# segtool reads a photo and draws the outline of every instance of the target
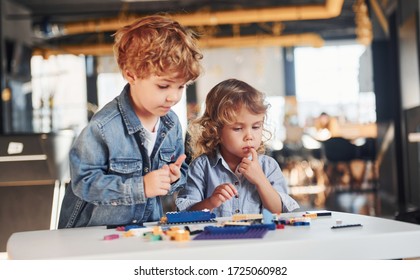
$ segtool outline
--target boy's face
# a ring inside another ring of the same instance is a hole
[[[222,155],[226,161],[240,161],[242,158],[251,156],[251,150],[253,147],[256,151],[261,144],[264,118],[264,114],[255,114],[251,112],[243,106],[237,113],[236,122],[230,125],[226,125],[222,128],[220,137],[221,139],[220,150]]]
[[[137,78],[129,79],[132,99],[134,103],[136,112],[139,117],[148,117],[157,116],[159,117],[167,114],[172,107],[179,102],[185,89],[186,85],[185,81],[169,76],[157,76],[153,75],[144,79]]]

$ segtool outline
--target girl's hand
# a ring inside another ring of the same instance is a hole
[[[169,166],[170,174],[170,183],[172,183],[176,181],[180,178],[181,175],[180,168],[183,162],[186,158],[186,156],[187,155],[183,154],[179,156],[175,163],[171,163]]]
[[[225,201],[229,200],[238,194],[238,192],[235,187],[232,184],[228,183],[224,183],[226,184],[222,184],[215,188],[215,189],[213,193],[210,198],[209,196],[209,201],[213,207],[211,208],[216,208],[223,204]]]
[[[257,185],[262,180],[266,180],[266,178],[261,166],[259,163],[258,159],[258,155],[255,149],[253,147],[251,150],[252,156],[252,160],[245,158],[244,157],[239,165],[239,172],[245,176],[250,183]]]
[[[267,209],[273,213],[282,213],[282,201],[280,196],[277,192],[273,187],[267,177],[266,177],[258,160],[258,155],[255,149],[251,149],[252,156],[251,160],[247,158],[243,158],[239,166],[239,172],[243,174],[249,182],[255,185],[262,202],[263,207]]]

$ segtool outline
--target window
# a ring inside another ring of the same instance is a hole
[[[311,125],[311,121],[322,112],[326,112],[333,116],[337,117],[341,122],[360,123],[365,123],[376,122],[375,103],[375,97],[372,91],[362,92],[359,83],[359,75],[362,57],[366,50],[365,46],[354,44],[342,45],[327,46],[320,48],[311,48],[303,47],[295,49],[296,89],[296,94],[298,102],[298,107],[299,125],[304,126]],[[369,57],[362,59],[369,59]]]

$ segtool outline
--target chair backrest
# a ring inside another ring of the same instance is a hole
[[[322,142],[322,147],[324,156],[327,161],[331,162],[350,161],[357,158],[357,147],[353,144],[347,139],[340,137],[334,137],[326,140]]]
[[[367,138],[366,137],[365,142],[362,146],[359,147],[360,152],[359,153],[359,157],[364,160],[369,160],[373,161],[375,160],[377,156],[376,139],[374,138]]]

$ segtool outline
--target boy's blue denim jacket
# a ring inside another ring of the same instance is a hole
[[[140,148],[147,152],[143,146],[137,144],[135,134],[139,134],[139,139],[144,143],[144,129],[139,119],[134,112],[130,96],[129,85],[126,85],[121,94],[96,113],[75,141],[70,152],[70,166],[71,184],[67,188],[63,201],[60,215],[59,228],[136,223],[159,220],[163,213],[160,197],[146,198],[143,183],[143,174],[160,168],[164,165],[174,162],[184,151],[184,147],[182,131],[178,118],[173,111],[162,117],[155,145],[150,158],[143,158]],[[183,163],[181,169],[181,176],[179,180],[172,184],[170,194],[185,185],[186,180],[187,164]]]

